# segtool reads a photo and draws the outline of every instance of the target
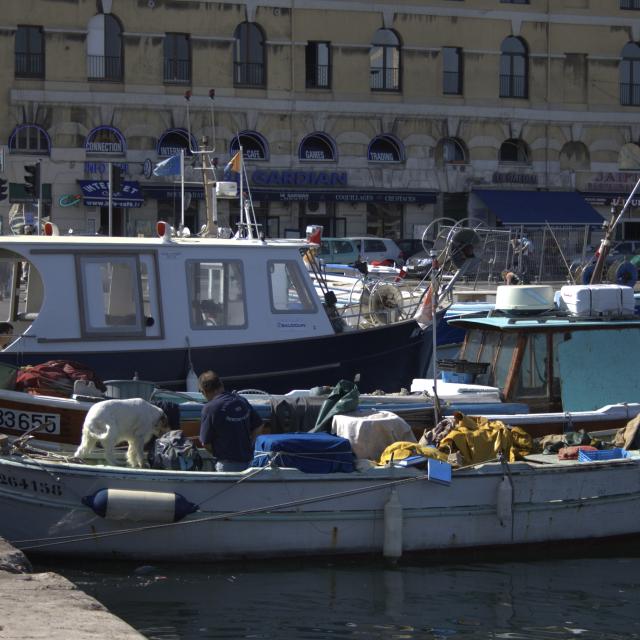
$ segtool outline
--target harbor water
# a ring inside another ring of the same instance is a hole
[[[640,539],[630,544],[602,543],[595,557],[593,549],[568,558],[572,543],[552,555],[543,551],[532,558],[517,552],[505,557],[452,558],[436,563],[426,559],[404,558],[396,567],[375,559],[291,560],[244,564],[186,565],[143,565],[111,563],[36,563],[36,570],[53,570],[62,574],[148,638],[165,640],[178,638],[253,639],[321,639],[325,638],[471,640],[498,638],[517,640],[552,640],[570,638],[610,640],[640,638],[640,552],[635,552]]]

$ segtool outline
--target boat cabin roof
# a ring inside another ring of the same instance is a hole
[[[449,324],[467,330],[474,329],[494,331],[516,332],[533,330],[540,331],[559,331],[581,329],[588,330],[640,327],[640,317],[634,316],[623,316],[619,317],[603,316],[595,317],[573,316],[565,314],[553,313],[534,315],[508,315],[503,312],[492,311],[488,313],[470,314],[460,318],[450,319]]]

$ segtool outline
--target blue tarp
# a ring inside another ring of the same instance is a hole
[[[275,465],[281,467],[295,467],[306,473],[319,473],[350,472],[354,471],[354,457],[349,440],[326,433],[291,433],[287,434],[279,434],[261,435],[256,438],[254,456],[251,466],[256,467],[263,467],[268,465],[273,458]],[[280,454],[275,457],[276,452]]]
[[[504,224],[543,224],[547,222],[551,224],[602,224],[604,218],[577,192],[534,191],[516,190],[495,190],[475,189],[471,192],[480,199],[487,207],[492,214]]]

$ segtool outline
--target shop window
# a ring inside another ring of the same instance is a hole
[[[189,133],[186,129],[178,128],[166,130],[159,138],[156,151],[160,157],[167,157],[180,154],[183,149],[186,157],[192,155],[192,150],[198,150],[197,142],[193,136],[189,137]]]
[[[335,145],[332,139],[324,133],[314,133],[305,137],[300,144],[298,155],[300,161],[336,161],[336,156]]]
[[[122,27],[117,18],[110,14],[98,14],[89,21],[87,40],[87,76],[89,80],[123,81],[123,60]]]
[[[44,39],[42,26],[18,26],[15,38],[15,66],[14,71],[16,77],[37,78],[44,78],[45,73],[44,58]]]
[[[187,262],[187,278],[190,306],[190,317],[192,329],[204,329],[239,328],[246,326],[246,304],[244,278],[241,262],[236,260],[200,261],[191,260]]]
[[[257,24],[250,22],[244,22],[238,25],[234,33],[235,44],[234,49],[234,82],[235,86],[261,87],[265,86],[265,39],[262,30]]]
[[[230,145],[230,158],[239,150],[241,145],[243,149],[243,158],[246,160],[269,160],[269,147],[267,142],[263,136],[257,132],[253,131],[243,131],[233,138]]]
[[[379,135],[370,142],[368,150],[368,160],[371,162],[402,162],[404,159],[404,149],[402,143],[394,137],[389,135]]]

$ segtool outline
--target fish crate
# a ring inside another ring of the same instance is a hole
[[[442,374],[442,380],[446,382],[469,384],[473,383],[476,375],[485,373],[490,363],[476,363],[465,360],[449,359],[438,359],[437,365]]]
[[[609,449],[592,451],[586,451],[580,450],[578,453],[578,461],[581,462],[604,461],[617,459],[621,459],[633,457],[630,452],[621,448],[613,448]]]

